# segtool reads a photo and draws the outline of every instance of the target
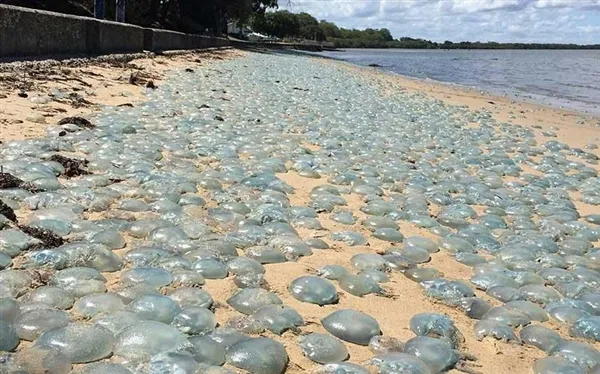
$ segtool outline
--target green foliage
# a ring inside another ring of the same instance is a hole
[[[318,25],[319,27],[322,31],[324,35],[328,40],[331,38],[339,38],[341,37],[340,33],[340,29],[334,23],[323,20],[321,20]]]
[[[341,48],[437,48],[437,44],[421,39],[403,38],[400,40],[395,40],[388,29],[374,29],[368,28],[364,30],[338,28],[335,24],[325,21],[320,21],[319,26],[327,38],[328,41],[333,42],[336,47]]]
[[[184,32],[199,33],[205,32],[219,34],[225,32],[228,20],[235,20],[243,23],[248,22],[253,15],[262,14],[268,9],[277,7],[277,0],[127,0],[126,9],[126,22],[146,27],[165,28]],[[71,14],[93,16],[93,0],[0,0],[9,4]],[[105,0],[105,19],[115,19],[115,0]]]
[[[307,13],[302,12],[296,15],[298,19],[299,23],[299,29],[298,35],[300,38],[312,40],[322,41],[326,39],[325,35],[319,27],[319,23],[314,17]]]
[[[326,40],[331,41],[342,47],[360,46],[373,48],[380,47],[387,47],[389,42],[393,42],[393,37],[388,29],[371,29],[361,30],[340,28],[333,23],[323,20],[319,22],[311,15],[307,13],[299,13],[295,14],[285,10],[283,11],[270,12],[256,15],[251,24],[253,29],[258,32],[281,38],[291,38],[322,41]]]
[[[255,15],[252,23],[252,27],[254,31],[281,38],[298,38],[316,40],[325,40],[325,36],[319,27],[318,21],[308,13],[302,13],[296,14],[283,10],[285,11],[270,12]]]

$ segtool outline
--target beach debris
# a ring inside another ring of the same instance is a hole
[[[359,311],[350,309],[343,309],[332,313],[325,317],[321,321],[323,326],[329,333],[338,338],[355,344],[367,346],[372,338],[377,335],[381,335],[381,331],[378,322],[372,317]]]
[[[226,353],[226,360],[229,364],[252,373],[279,374],[284,372],[288,362],[288,355],[283,345],[275,340],[267,338],[254,338],[243,340],[231,346]]]
[[[0,188],[3,189],[21,188],[24,184],[24,181],[20,179],[9,173],[1,172],[0,173]]]
[[[520,341],[516,335],[511,327],[501,322],[492,320],[481,320],[476,323],[474,327],[474,333],[477,340],[482,340],[486,337],[490,337],[506,342],[514,342],[519,343]]]
[[[432,372],[427,364],[419,358],[411,354],[395,352],[377,355],[368,362],[372,366],[376,367],[379,373],[400,373],[423,374],[431,374]]]
[[[306,325],[302,317],[295,309],[282,305],[273,304],[275,305],[267,305],[257,310],[251,317],[266,329],[276,334],[280,335],[287,330],[298,331],[298,327]]]
[[[35,340],[46,331],[58,328],[66,327],[71,321],[70,314],[64,311],[43,308],[26,311],[18,315],[14,322],[14,325],[19,338],[28,341],[33,341]]]
[[[290,294],[296,299],[304,302],[316,304],[321,306],[323,305],[338,303],[338,294],[334,285],[329,281],[320,277],[312,276],[304,276],[293,280],[289,287]]]
[[[435,373],[447,371],[455,367],[460,358],[459,353],[452,348],[451,344],[446,341],[438,339],[422,336],[418,336],[407,341],[404,347],[404,353],[410,354],[421,359],[423,361],[428,365],[432,373]]]
[[[46,331],[36,340],[36,345],[42,347],[57,348],[71,363],[84,363],[97,361],[108,356],[112,353],[114,340],[113,335],[109,330],[97,325],[88,325],[80,323],[71,323],[66,326]]]
[[[87,165],[89,161],[84,159],[80,160],[75,159],[56,154],[54,154],[48,158],[49,161],[53,161],[61,164],[64,168],[62,175],[69,178],[84,175],[90,174],[90,172],[81,168]]]
[[[283,304],[282,303],[281,299],[275,294],[260,288],[245,288],[240,290],[234,295],[227,300],[227,303],[239,312],[248,315],[254,314],[262,308],[269,305]]]
[[[372,337],[369,343],[369,349],[375,354],[381,354],[395,352],[404,352],[404,343],[396,338],[388,336],[377,335]]]
[[[600,360],[600,353],[592,346],[586,343],[574,341],[565,341],[556,346],[549,356],[565,359],[564,360],[580,367],[584,372],[591,370],[599,364]]]
[[[12,222],[17,223],[17,217],[13,209],[1,200],[0,201],[0,215],[2,215]]]
[[[62,246],[66,241],[51,230],[33,226],[19,225],[18,228],[24,233],[41,241],[41,243],[28,248],[32,250],[39,248],[54,248]]]
[[[188,335],[203,335],[211,332],[216,328],[217,322],[216,318],[212,312],[206,308],[194,307],[189,307],[181,310],[181,312],[174,317],[170,325],[174,326],[182,332]]]
[[[113,350],[113,355],[127,359],[149,359],[158,354],[170,351],[174,351],[191,347],[191,343],[188,341],[186,336],[174,327],[157,321],[140,321],[122,330],[115,338]]]
[[[533,366],[533,370],[535,374],[549,374],[553,373],[578,374],[585,373],[580,367],[561,358],[555,357],[546,357],[537,360]]]
[[[333,264],[334,265],[326,265],[321,268],[317,271],[317,275],[325,278],[331,280],[338,280],[349,274],[348,269],[341,265],[337,265]]]
[[[0,341],[0,348],[2,351],[9,352],[15,350],[20,343],[20,339],[14,326],[0,319],[0,333],[2,337]]]
[[[321,364],[334,363],[345,361],[349,356],[347,348],[342,341],[328,334],[314,333],[299,337],[298,342],[305,356],[314,361]]]
[[[569,332],[571,336],[583,338],[588,339],[591,341],[600,341],[600,317],[594,316],[585,315],[575,321],[570,327]]]
[[[563,340],[557,332],[543,326],[537,325],[531,325],[524,328],[520,331],[520,335],[521,341],[525,344],[534,346],[548,353],[552,352],[557,346],[563,342]]]
[[[72,117],[66,117],[62,119],[57,122],[57,125],[61,126],[59,125],[73,124],[81,128],[88,129],[93,129],[96,127],[90,121],[82,117],[74,116],[70,116]]]
[[[339,284],[341,289],[345,291],[354,296],[361,297],[370,294],[379,294],[383,295],[386,294],[377,281],[361,272],[360,274],[356,275],[350,274],[343,277],[339,280]]]
[[[347,362],[341,362],[339,363],[329,363],[319,367],[315,371],[316,374],[336,374],[341,372],[348,374],[368,374],[371,372],[366,368],[359,365]]]

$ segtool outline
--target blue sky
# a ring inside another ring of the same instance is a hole
[[[516,42],[570,42],[584,44],[600,44],[600,0],[288,0],[279,0],[280,8],[298,12],[305,11],[320,19],[326,19],[346,28],[388,28],[396,38],[403,36],[419,37],[436,41],[453,40]]]

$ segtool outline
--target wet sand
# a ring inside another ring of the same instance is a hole
[[[404,90],[408,92],[442,101],[447,104],[467,107],[474,111],[488,111],[496,120],[526,127],[533,127],[537,142],[545,142],[552,139],[541,135],[542,131],[551,131],[556,133],[558,141],[564,142],[573,147],[578,147],[582,148],[591,143],[600,146],[600,116],[511,99],[486,93],[475,89],[452,84],[408,77],[386,72],[377,68],[362,67],[343,62],[320,59],[314,59],[327,64],[337,64],[340,68],[352,71],[380,87],[384,94],[390,94],[398,90]]]
[[[349,308],[360,310],[376,318],[385,334],[406,341],[414,336],[409,327],[410,317],[421,312],[439,312],[450,316],[467,340],[461,351],[475,356],[477,360],[466,365],[473,371],[484,373],[530,373],[535,360],[545,356],[544,352],[532,347],[504,343],[489,339],[479,342],[473,336],[473,326],[475,322],[454,308],[435,303],[424,296],[421,287],[399,273],[391,273],[390,282],[383,285],[393,297],[386,297],[370,295],[360,298],[346,294],[339,288],[341,304],[321,306],[299,302],[289,294],[287,287],[291,281],[328,264],[340,264],[349,267],[349,260],[354,254],[368,252],[381,252],[390,247],[389,243],[369,237],[369,245],[352,247],[332,241],[326,236],[330,231],[351,230],[367,232],[360,222],[367,216],[358,209],[364,204],[359,195],[342,195],[348,202],[348,208],[359,219],[354,226],[343,226],[331,220],[328,213],[319,214],[319,220],[328,231],[297,229],[302,238],[321,237],[331,246],[331,250],[315,250],[313,255],[296,261],[266,266],[266,279],[272,290],[288,305],[296,309],[306,320],[305,332],[324,332],[319,320],[336,309]],[[89,118],[104,105],[135,104],[144,100],[145,87],[128,83],[131,73],[142,70],[160,90],[161,81],[170,70],[192,68],[198,65],[217,64],[222,58],[232,58],[245,54],[234,49],[207,53],[134,60],[121,67],[96,64],[81,67],[65,68],[69,73],[39,75],[37,79],[13,76],[13,80],[7,79],[7,73],[0,74],[0,139],[4,141],[34,138],[44,135],[46,126],[68,116],[79,115]],[[469,90],[387,74],[374,69],[355,67],[347,64],[314,58],[314,63],[337,64],[339,69],[347,69],[362,77],[367,83],[378,85],[383,95],[393,94],[396,90],[404,90],[455,105],[464,105],[473,110],[487,110],[498,120],[524,126],[541,126],[534,130],[539,143],[554,139],[542,136],[541,131],[555,131],[557,140],[579,148],[591,143],[600,143],[600,118],[528,103],[514,102],[505,98],[483,95]],[[230,279],[208,280],[204,288],[212,295],[218,305],[215,312],[218,322],[222,324],[237,313],[224,302],[237,290]],[[319,366],[303,356],[294,333],[287,332],[281,337],[266,333],[284,344],[290,357],[288,373],[304,373],[312,371]],[[277,176],[296,189],[296,193],[289,196],[292,205],[306,205],[312,188],[327,182],[323,179],[309,179],[290,171]],[[467,280],[471,277],[471,269],[458,263],[446,253],[440,252],[432,255],[432,261],[424,266],[437,268],[449,278]],[[30,99],[51,93],[55,89],[63,89],[67,92],[81,93],[91,104],[83,105],[52,101],[45,104],[37,104]],[[367,347],[347,343],[351,362],[363,363],[372,356]],[[418,235],[438,240],[436,236],[405,221],[400,221],[400,231],[407,237]],[[576,202],[582,215],[597,211],[596,207]],[[564,336],[568,335],[565,328],[553,322],[546,322],[545,326],[556,328]],[[32,114],[42,114],[46,124],[31,122]],[[476,291],[477,295],[496,305],[500,304],[480,291]],[[110,284],[116,282],[116,274],[106,274]],[[25,88],[29,98],[18,97],[21,88]],[[307,148],[316,147],[306,143]]]

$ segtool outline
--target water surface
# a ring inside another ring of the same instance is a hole
[[[322,55],[335,58],[362,65],[377,64],[386,70],[412,77],[435,80],[469,86],[487,91],[491,93],[527,100],[531,100],[544,104],[593,113],[600,114],[600,51],[590,50],[391,50],[369,49],[349,49],[344,51],[323,52]]]

